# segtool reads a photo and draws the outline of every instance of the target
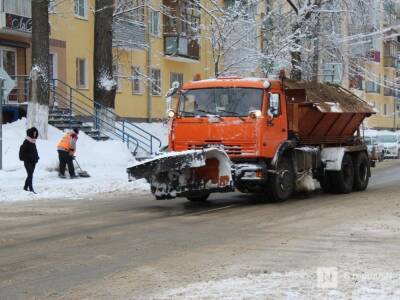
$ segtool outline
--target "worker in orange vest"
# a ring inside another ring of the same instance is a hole
[[[79,130],[78,128],[74,128],[72,132],[67,132],[60,141],[57,147],[59,158],[59,178],[66,178],[65,173],[66,165],[68,165],[68,170],[71,178],[77,178],[74,167],[73,162],[74,157],[76,150],[76,143],[78,138]]]

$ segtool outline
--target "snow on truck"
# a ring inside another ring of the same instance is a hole
[[[153,157],[127,169],[130,179],[146,178],[156,199],[169,199],[177,197],[185,197],[191,201],[204,201],[213,192],[228,192],[236,190],[241,192],[261,194],[267,201],[282,201],[288,199],[296,190],[296,186],[305,178],[311,176],[319,181],[324,192],[335,193],[347,193],[365,190],[369,182],[371,162],[368,157],[367,150],[360,135],[360,126],[365,118],[375,112],[369,105],[350,92],[338,86],[317,83],[297,82],[288,79],[274,80],[250,78],[229,77],[185,83],[179,92],[177,86],[169,91],[168,100],[174,92],[179,94],[177,108],[168,112],[170,120],[169,143],[169,152]]]

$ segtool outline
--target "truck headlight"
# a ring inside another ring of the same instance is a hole
[[[250,112],[249,116],[254,119],[258,118],[262,116],[262,112],[259,110],[254,110]]]
[[[167,113],[168,117],[172,119],[173,117],[174,119],[175,114],[176,113],[172,110],[169,110]]]

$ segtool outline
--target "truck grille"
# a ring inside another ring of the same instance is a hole
[[[201,150],[204,148],[211,147],[215,146],[216,148],[220,147],[222,149],[230,156],[237,156],[246,154],[249,155],[255,154],[255,145],[253,144],[244,145],[224,144],[205,144],[207,145],[199,144],[189,144],[188,147],[189,150]]]

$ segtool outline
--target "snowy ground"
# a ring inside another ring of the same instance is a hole
[[[14,201],[50,198],[78,198],[92,194],[103,193],[148,191],[148,185],[142,181],[133,183],[128,181],[126,167],[135,162],[131,154],[120,141],[111,141],[97,142],[84,134],[80,133],[77,145],[77,158],[83,169],[89,172],[91,178],[67,179],[61,179],[57,177],[58,157],[56,146],[62,136],[63,132],[49,125],[49,140],[37,140],[37,146],[40,158],[34,176],[33,185],[38,195],[27,192],[22,189],[26,175],[23,162],[19,161],[18,154],[19,148],[25,137],[26,125],[26,120],[20,120],[10,124],[3,125],[3,169],[0,173],[0,201]]]
[[[261,274],[255,275],[251,274],[245,277],[236,277],[222,280],[202,282],[189,285],[185,287],[171,290],[154,298],[159,299],[274,299],[369,299],[373,300],[382,299],[400,299],[400,293],[399,287],[400,277],[399,273],[354,273],[344,272],[335,268],[327,268],[312,271],[306,270],[284,273],[277,273]]]

